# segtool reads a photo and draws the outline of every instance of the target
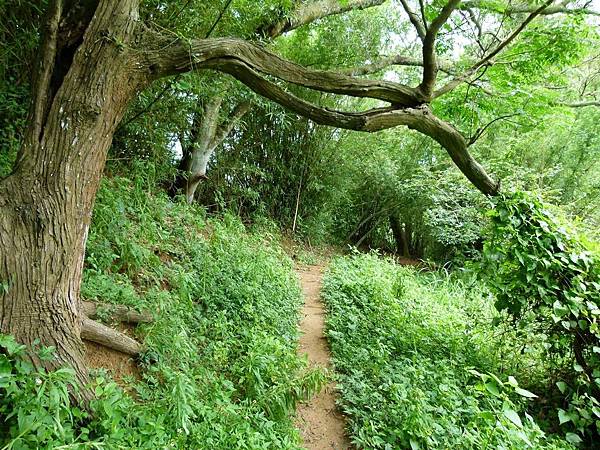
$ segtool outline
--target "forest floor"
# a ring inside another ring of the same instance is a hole
[[[317,395],[308,402],[300,404],[297,411],[296,424],[301,433],[305,447],[309,450],[344,450],[352,448],[350,443],[344,432],[345,422],[343,415],[339,412],[335,403],[337,395],[335,385],[332,381]],[[305,300],[300,327],[302,334],[300,338],[299,351],[303,354],[307,354],[310,365],[330,368],[330,354],[324,332],[325,322],[324,318],[325,314],[324,307],[320,298],[321,283],[324,269],[324,265],[316,265],[306,266],[297,266],[296,271],[300,279]]]

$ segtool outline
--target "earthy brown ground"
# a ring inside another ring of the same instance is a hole
[[[300,431],[304,441],[304,446],[310,450],[344,450],[352,448],[344,432],[345,423],[343,415],[337,410],[335,403],[336,396],[335,385],[331,383],[309,402],[300,405],[297,412],[296,424]],[[330,367],[330,354],[324,334],[324,309],[320,299],[320,292],[323,266],[305,266],[297,268],[297,272],[300,278],[305,300],[300,328],[302,333],[299,349],[301,353],[307,354],[310,364],[325,367]]]
[[[123,377],[133,377],[140,380],[139,370],[133,358],[130,356],[115,350],[110,349],[94,342],[84,341],[86,349],[85,359],[87,367],[91,369],[106,369],[112,375],[114,380],[123,387]],[[134,327],[120,323],[116,328],[134,338]]]

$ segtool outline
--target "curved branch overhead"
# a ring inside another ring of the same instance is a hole
[[[255,92],[277,103],[298,114],[309,118],[317,123],[356,131],[373,132],[400,126],[404,126],[418,131],[432,138],[448,151],[451,158],[468,179],[481,191],[489,196],[498,192],[498,183],[493,180],[469,153],[466,140],[456,129],[433,114],[427,105],[423,104],[412,107],[397,107],[378,108],[362,112],[346,112],[328,109],[308,102],[290,93],[265,77],[256,69],[256,65],[251,65],[237,58],[216,57],[207,59],[197,67],[214,69],[231,75],[246,85]],[[274,72],[269,74],[284,79]],[[178,66],[176,70],[183,70]]]
[[[438,64],[436,49],[438,34],[456,10],[464,7],[460,0],[447,0],[428,26],[406,0],[399,1],[422,44],[422,60],[400,56],[390,57],[356,68],[337,71],[314,70],[287,60],[264,48],[242,39],[230,38],[199,39],[185,42],[147,30],[144,42],[152,42],[153,51],[144,51],[144,59],[153,79],[193,70],[210,69],[230,74],[259,94],[276,102],[287,108],[320,124],[353,130],[370,132],[398,126],[405,126],[418,131],[432,138],[445,148],[455,163],[473,184],[484,193],[492,195],[498,192],[498,185],[469,154],[467,140],[453,127],[434,116],[428,105],[430,101],[451,91],[460,84],[468,81],[480,68],[493,63],[493,59],[512,43],[531,21],[550,10],[559,13],[549,0],[532,10],[522,22],[480,60],[442,87],[435,89],[438,71],[452,72],[447,65]],[[262,29],[263,34],[272,37],[327,16],[382,5],[384,0],[324,0],[303,2],[287,17]],[[306,101],[288,92],[278,81],[317,91],[377,100],[389,103],[385,106],[362,112],[347,112],[332,110]],[[393,81],[362,79],[356,76],[372,73],[394,64],[424,67],[421,83],[415,87]],[[474,0],[468,3],[470,8],[477,8]]]
[[[379,99],[396,105],[407,106],[417,106],[426,100],[417,89],[406,85],[389,81],[360,79],[338,72],[309,69],[295,63],[288,61],[265,49],[241,39],[229,38],[195,40],[190,43],[178,42],[156,53],[149,55],[150,66],[154,68],[157,76],[164,76],[196,69],[209,68],[219,69],[219,65],[239,64],[250,67],[257,72],[277,78],[283,81],[314,90],[357,97]]]

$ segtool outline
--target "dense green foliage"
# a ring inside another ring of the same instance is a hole
[[[484,198],[471,188],[454,167],[450,167],[444,160],[442,152],[415,133],[400,133],[396,129],[376,135],[348,135],[343,139],[341,148],[344,155],[336,160],[338,171],[332,174],[325,182],[335,186],[331,196],[320,216],[322,221],[328,223],[330,233],[341,242],[351,242],[363,248],[377,248],[414,257],[445,261],[474,247],[482,236]],[[394,218],[400,224],[405,236],[405,249],[391,230],[391,222]]]
[[[555,390],[558,398],[562,397],[558,411],[560,423],[569,429],[576,430],[584,440],[590,442],[597,438],[600,428],[600,331],[599,325],[600,309],[600,257],[595,247],[566,220],[561,218],[551,207],[534,196],[518,193],[502,196],[495,201],[495,207],[492,211],[490,237],[486,244],[482,263],[488,282],[496,296],[496,307],[514,317],[516,329],[525,330],[533,327],[544,342],[548,358],[554,361],[556,385],[548,387]]]
[[[93,384],[98,398],[92,405],[93,418],[69,404],[66,388],[73,379],[68,369],[52,373],[37,373],[21,358],[22,348],[6,337],[2,338],[0,356],[0,415],[3,431],[0,445],[7,449],[46,448],[274,448],[297,448],[299,439],[289,417],[297,400],[305,398],[320,387],[324,379],[322,372],[306,369],[305,362],[296,355],[298,313],[300,294],[289,260],[283,253],[268,226],[250,233],[232,216],[205,221],[201,210],[173,203],[161,195],[150,195],[144,178],[115,178],[104,183],[98,197],[88,249],[82,294],[84,298],[127,305],[156,312],[156,322],[138,328],[136,333],[149,349],[140,358],[140,380],[129,380],[126,387],[134,396],[128,396],[103,374],[98,374]]]
[[[542,366],[541,348],[531,348],[524,355],[519,351],[523,341],[511,329],[492,325],[495,318],[499,317],[481,289],[468,289],[461,283],[433,274],[421,274],[374,255],[355,255],[334,260],[324,282],[323,296],[328,310],[328,335],[342,395],[341,407],[349,417],[351,439],[361,448],[450,448],[473,449],[571,448],[570,444],[545,435],[528,412],[536,395],[523,387],[534,383]]]
[[[87,411],[68,402],[75,378],[69,367],[50,373],[33,370],[23,347],[0,334],[0,449],[120,448],[298,448],[301,441],[289,418],[297,402],[319,389],[326,378],[296,355],[300,289],[278,240],[280,229],[290,230],[309,242],[333,243],[432,261],[448,267],[482,272],[486,283],[438,274],[414,272],[372,254],[335,259],[326,278],[324,296],[328,306],[328,332],[352,440],[361,448],[562,449],[600,445],[600,257],[593,239],[600,237],[600,107],[573,107],[579,100],[600,99],[600,37],[597,19],[578,14],[538,16],[510,45],[450,94],[431,101],[431,110],[469,139],[469,151],[500,181],[503,192],[537,191],[548,201],[520,193],[500,196],[487,216],[490,200],[477,193],[436,142],[404,127],[366,135],[320,126],[258,96],[228,76],[205,70],[157,80],[132,101],[114,136],[89,235],[81,295],[84,299],[153,311],[156,321],[136,328],[135,335],[148,349],[137,361],[141,373],[115,383],[108,372],[94,371],[92,390],[97,395]],[[343,70],[367,65],[391,55],[422,59],[421,45],[399,1],[323,18],[272,40],[260,33],[264,26],[285,18],[302,2],[289,0],[147,0],[141,3],[140,20],[178,39],[233,36],[254,42],[309,68]],[[46,1],[0,0],[0,181],[11,172],[27,126],[27,111]],[[441,66],[438,88],[476,62],[524,19],[524,14],[499,14],[507,2],[481,1],[483,8],[455,11],[435,42]],[[165,196],[176,177],[181,149],[190,145],[205,104],[223,95],[220,123],[224,123],[237,105],[248,100],[253,106],[213,154],[192,207]],[[381,106],[379,102],[312,91],[278,80],[278,85],[297,97],[329,109],[353,112]],[[396,65],[359,76],[419,85],[422,67]],[[419,2],[430,25],[445,2]],[[52,349],[39,348],[40,358],[52,358]],[[9,288],[0,279],[0,294]]]
[[[454,167],[446,154],[432,140],[400,128],[369,136],[321,127],[253,94],[240,83],[211,72],[197,72],[157,81],[134,100],[118,129],[109,156],[108,173],[120,173],[143,159],[152,162],[164,188],[174,180],[180,149],[189,142],[195,116],[212,97],[226,92],[222,121],[239,102],[251,99],[253,107],[210,159],[207,179],[201,185],[196,199],[212,211],[230,210],[247,220],[266,215],[285,228],[294,227],[304,237],[404,253],[445,263],[450,258],[480,248],[482,227],[481,200]],[[470,150],[501,181],[503,187],[546,190],[558,202],[596,226],[598,222],[598,138],[593,125],[598,122],[598,108],[569,109],[559,103],[597,96],[599,86],[597,49],[599,40],[595,19],[576,14],[538,17],[477,80],[432,103],[435,113],[452,122],[466,137],[476,138]],[[154,0],[142,2],[141,17],[181,38],[235,36],[255,41],[294,61],[313,68],[332,69],[359,67],[391,54],[420,58],[419,46],[409,38],[410,24],[395,1],[373,8],[327,17],[270,41],[260,34],[261,27],[287,16],[296,4],[289,0],[228,0],[159,2]],[[7,12],[0,19],[0,177],[9,173],[25,126],[30,78],[35,66],[35,53],[44,3],[20,0],[14,5],[0,3]],[[467,17],[461,13],[449,22],[437,45],[441,62],[453,64],[457,74],[479,57],[481,50]],[[375,107],[375,102],[314,92],[287,85],[288,91],[306,100],[334,109],[353,111]],[[417,85],[421,68],[409,66],[389,66],[366,77],[392,79]],[[519,22],[521,17],[499,17],[500,6],[486,2],[487,8],[478,12],[478,22],[484,25],[497,22],[507,27]],[[397,242],[391,230],[392,216],[405,231],[406,245]],[[441,5],[426,3],[425,14],[432,20]],[[482,33],[481,44],[487,48],[495,42],[491,33]]]
[[[34,2],[23,1],[11,2],[4,0],[0,0],[0,68],[0,178],[8,174],[14,160],[26,126],[26,118],[29,99],[29,87],[30,79],[35,67],[35,53],[39,39],[38,29],[40,25],[46,5],[46,1]]]

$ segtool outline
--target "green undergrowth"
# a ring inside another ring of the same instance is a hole
[[[82,295],[86,299],[107,303],[116,303],[154,312],[157,320],[137,327],[136,334],[148,350],[139,358],[141,380],[125,380],[132,395],[127,395],[103,372],[95,373],[92,384],[98,398],[92,404],[93,416],[68,405],[66,390],[73,377],[69,370],[48,374],[36,373],[21,357],[23,350],[6,336],[0,344],[0,449],[112,448],[251,449],[286,449],[299,447],[299,437],[290,418],[298,400],[307,398],[324,384],[324,373],[307,369],[306,361],[297,356],[297,324],[301,302],[300,288],[292,270],[292,262],[281,249],[276,233],[268,226],[248,230],[236,218],[226,215],[218,219],[206,219],[203,210],[148,193],[143,179],[113,178],[104,182],[98,196],[89,237]]]
[[[348,417],[349,434],[358,448],[394,449],[571,449],[571,444],[543,432],[532,416],[540,393],[535,387],[544,375],[545,368],[541,350],[532,344],[524,354],[522,342],[512,329],[501,325],[492,302],[477,286],[467,288],[462,282],[437,274],[419,272],[372,254],[335,258],[325,276],[322,294],[328,310],[327,333],[341,392],[341,407]],[[528,338],[536,342],[534,334]]]

